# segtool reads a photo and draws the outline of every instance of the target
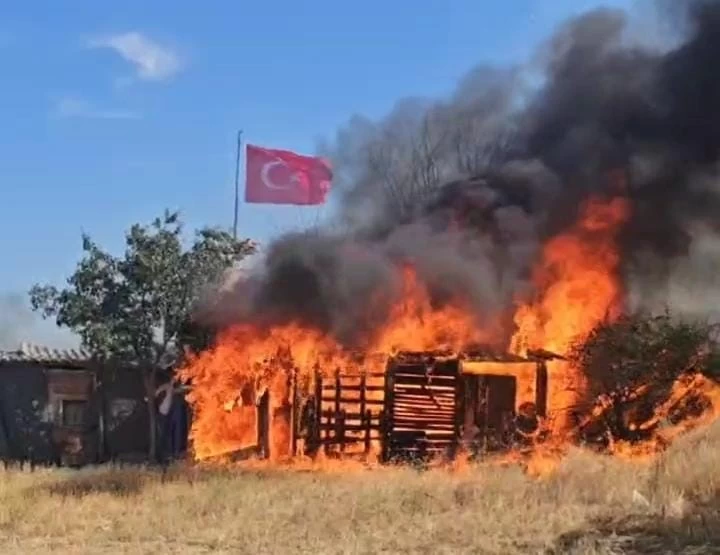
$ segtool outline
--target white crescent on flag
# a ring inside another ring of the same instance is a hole
[[[293,183],[297,181],[297,174],[294,174],[285,185],[278,185],[270,178],[269,173],[272,168],[278,166],[287,166],[287,164],[279,159],[274,161],[270,162],[263,165],[260,176],[263,183],[268,189],[282,190],[289,189]]]

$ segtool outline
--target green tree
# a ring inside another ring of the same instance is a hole
[[[31,306],[45,318],[54,317],[58,326],[67,327],[79,335],[84,346],[101,359],[116,359],[132,363],[142,374],[150,418],[150,458],[155,459],[157,455],[155,396],[157,373],[161,362],[180,354],[184,345],[199,340],[189,335],[197,334],[197,328],[192,325],[192,312],[202,295],[219,282],[226,271],[246,256],[255,252],[257,246],[249,239],[237,240],[229,233],[213,228],[204,228],[197,231],[190,246],[183,243],[183,227],[178,214],[166,211],[163,217],[156,219],[149,225],[134,224],[126,234],[126,247],[123,256],[117,257],[104,250],[87,235],[82,236],[83,257],[67,281],[67,287],[61,290],[51,285],[34,285],[30,291]]]

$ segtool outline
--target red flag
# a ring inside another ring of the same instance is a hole
[[[246,151],[246,183],[245,200],[249,203],[289,204],[298,205],[316,205],[323,204],[330,189],[332,174],[329,162],[317,157],[304,156],[289,151],[263,148],[247,144]]]

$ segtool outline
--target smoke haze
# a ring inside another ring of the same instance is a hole
[[[17,350],[23,342],[37,344],[55,348],[76,348],[80,343],[77,337],[68,331],[57,327],[54,322],[44,321],[32,312],[27,300],[27,296],[20,293],[5,292],[0,294],[0,350]]]
[[[542,243],[574,222],[579,204],[590,195],[624,194],[630,198],[633,212],[621,238],[624,278],[633,308],[658,308],[667,304],[695,316],[713,316],[700,296],[715,291],[719,252],[716,236],[720,203],[717,174],[720,151],[720,74],[714,64],[720,51],[720,1],[694,1],[681,3],[656,3],[646,20],[677,31],[666,40],[638,38],[626,12],[612,9],[597,9],[563,24],[525,67],[479,67],[469,73],[447,100],[406,99],[379,123],[355,116],[326,149],[336,168],[336,192],[341,203],[334,227],[288,234],[268,246],[263,265],[248,277],[237,280],[207,317],[216,325],[251,320],[271,323],[298,320],[332,333],[349,346],[357,343],[387,315],[388,307],[400,292],[399,266],[410,261],[439,304],[458,299],[474,308],[480,326],[496,321],[528,285],[528,275]]]

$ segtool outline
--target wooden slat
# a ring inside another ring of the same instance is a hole
[[[347,422],[344,426],[345,431],[364,432],[367,426],[362,424],[347,424]],[[335,421],[330,423],[325,423],[321,424],[321,429],[325,431],[336,431],[336,425]],[[378,425],[373,424],[370,429],[379,429]]]
[[[340,404],[360,404],[361,398],[354,398],[340,397]],[[333,396],[323,396],[321,400],[325,403],[335,403],[337,397]],[[383,405],[385,401],[381,400],[366,399],[366,403],[369,405]]]
[[[427,398],[430,392],[437,398],[444,398],[452,401],[454,398],[454,388],[449,388],[443,387],[439,388],[423,385],[396,385],[395,392],[399,395],[410,398]]]
[[[364,430],[346,430],[345,437],[351,439],[361,442],[365,441],[366,434]],[[373,441],[381,438],[382,434],[377,430],[373,429],[370,435],[371,441]],[[338,439],[334,434],[330,434],[325,437],[332,439]]]
[[[412,411],[417,410],[427,410],[441,412],[455,412],[455,407],[452,405],[429,403],[411,403],[403,402],[397,399],[393,407]]]
[[[398,373],[396,376],[396,384],[415,384],[438,385],[452,387],[457,380],[453,377],[447,376],[433,376],[406,374]]]
[[[365,430],[350,429],[346,429],[345,437],[355,439],[359,441],[364,441],[366,435]],[[375,439],[379,439],[381,436],[380,432],[376,429],[371,429],[371,438]],[[325,436],[332,438],[336,437],[332,433]]]
[[[369,379],[384,379],[386,375],[385,373],[375,372],[371,372],[343,373],[341,372],[338,374],[334,371],[332,374],[328,373],[323,376],[325,379],[334,378],[337,374],[341,380],[345,380],[360,379],[361,376],[364,375]]]
[[[326,446],[339,445],[343,443],[346,445],[354,444],[358,445],[363,444],[365,440],[361,435],[357,437],[353,438],[346,437],[346,439],[342,442],[338,439],[333,437],[323,439],[322,444]],[[372,437],[370,441],[380,441],[382,437],[378,436],[376,437]]]
[[[434,427],[439,427],[446,428],[451,427],[453,421],[449,419],[436,421],[418,418],[402,417],[398,417],[396,420],[396,426],[405,425],[412,426],[419,429],[426,427],[431,430]]]
[[[428,372],[427,366],[423,365],[417,365],[413,364],[409,365],[401,365],[403,364],[397,366],[398,375],[430,375],[434,376],[455,378],[458,374],[456,370],[436,365]]]
[[[390,443],[390,449],[394,451],[409,449],[428,449],[444,447],[452,445],[454,438],[448,435],[446,439],[432,441],[418,440],[410,438],[406,441],[394,441]]]
[[[415,400],[419,401],[428,400],[432,400],[454,404],[454,390],[451,388],[444,388],[440,389],[434,388],[419,388],[415,389],[402,389],[394,391],[396,397],[409,401]]]
[[[434,422],[430,423],[426,421],[401,419],[396,420],[396,428],[405,427],[420,430],[445,430],[449,432],[454,429],[453,423],[452,421],[438,422]]]
[[[345,412],[345,418],[346,422],[361,422],[366,419],[358,412]],[[380,418],[379,414],[372,414],[371,422],[375,425],[379,422]]]
[[[441,453],[445,452],[450,445],[450,442],[446,445],[430,446],[425,446],[421,448],[417,447],[393,446],[392,451],[392,455],[412,454],[416,453],[421,454],[432,454]]]
[[[448,435],[454,435],[453,428],[446,425],[424,426],[418,426],[414,424],[408,424],[398,422],[394,432],[407,431],[416,431],[424,433],[436,432],[440,432],[444,433]]]
[[[439,370],[429,371],[424,367],[415,367],[401,366],[397,368],[397,375],[402,376],[431,376],[444,379],[456,379],[457,373],[445,371],[441,369]]]
[[[455,413],[455,406],[439,405],[431,403],[421,404],[415,404],[403,403],[396,401],[393,409],[400,410],[404,410],[412,412],[421,411],[425,411],[443,413]]]
[[[345,391],[352,392],[361,392],[363,387],[359,384],[341,384],[341,389],[344,393]],[[365,385],[365,391],[384,391],[384,385]],[[335,383],[330,385],[323,385],[322,387],[323,391],[335,391],[336,389]]]
[[[437,418],[447,418],[454,419],[454,412],[450,411],[442,412],[443,411],[423,410],[415,410],[399,409],[396,407],[394,414],[397,416],[404,415],[408,416],[415,417],[422,415],[426,415],[428,419]]]
[[[398,434],[394,437],[393,442],[402,443],[415,442],[422,443],[439,443],[449,441],[453,441],[455,436],[453,434],[445,432],[441,433],[436,433],[429,437],[417,437],[409,435],[405,436],[399,435],[405,432],[413,432],[413,430],[398,430]]]
[[[443,412],[417,411],[401,411],[395,410],[395,418],[413,418],[425,420],[443,420],[441,421],[450,420],[455,421],[455,413],[449,412],[441,413]]]
[[[438,439],[430,441],[420,438],[421,439],[408,438],[408,441],[393,442],[392,445],[395,449],[400,448],[416,448],[421,447],[430,448],[448,445],[453,441],[453,437],[448,435],[443,439]]]
[[[393,407],[404,408],[411,410],[421,410],[425,409],[434,410],[442,412],[455,412],[455,405],[449,402],[435,403],[431,398],[424,401],[414,400],[407,400],[402,397],[396,397],[395,404],[394,402]]]
[[[453,406],[437,405],[431,403],[419,405],[420,404],[411,404],[396,402],[393,408],[395,410],[402,410],[412,412],[420,412],[425,411],[443,413],[455,413],[455,409]]]
[[[398,420],[394,429],[398,431],[402,429],[425,431],[434,430],[440,430],[445,431],[448,433],[454,433],[454,427],[452,423],[431,423],[407,422]]]
[[[395,392],[412,394],[421,391],[433,390],[439,393],[451,394],[455,391],[455,387],[453,383],[447,384],[436,384],[438,383],[429,384],[425,381],[419,378],[415,378],[414,381],[405,381],[395,384]]]
[[[359,411],[355,410],[356,411],[343,411],[345,415],[346,420],[359,420],[364,417]],[[380,412],[371,412],[372,420],[377,422],[380,418]],[[322,411],[324,416],[328,416],[335,417],[334,411],[325,409],[327,410]]]
[[[395,390],[396,394],[404,398],[421,400],[426,399],[431,395],[437,399],[442,400],[446,400],[450,402],[454,402],[454,388],[441,388],[422,386],[417,386],[413,388],[409,387],[400,387]]]
[[[401,381],[406,378],[422,378],[428,380],[435,381],[439,381],[443,380],[448,381],[454,381],[458,379],[456,375],[452,374],[429,372],[431,373],[421,372],[412,372],[414,371],[407,372],[402,370],[398,370],[398,376]]]
[[[438,407],[434,405],[426,405],[422,406],[397,404],[393,407],[396,413],[401,412],[412,414],[426,413],[441,416],[454,416],[455,412],[452,408]]]
[[[448,400],[440,400],[429,397],[425,399],[408,399],[403,396],[396,396],[394,406],[401,406],[421,409],[425,407],[431,407],[438,410],[442,410],[455,411],[455,403]]]

